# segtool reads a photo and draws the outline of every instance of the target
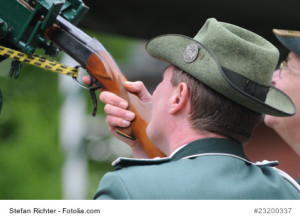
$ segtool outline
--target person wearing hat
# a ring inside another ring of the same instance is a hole
[[[295,113],[295,107],[291,99],[281,91],[271,86],[272,73],[276,66],[279,55],[278,50],[270,43],[261,37],[249,31],[234,25],[218,21],[213,18],[209,18],[194,38],[174,34],[158,36],[147,43],[146,50],[154,57],[165,61],[170,64],[164,72],[162,81],[151,96],[141,82],[125,82],[125,88],[129,91],[135,93],[143,101],[152,105],[151,119],[147,128],[147,134],[150,139],[167,157],[148,159],[139,143],[132,141],[125,141],[132,147],[134,158],[118,158],[113,164],[116,170],[104,175],[95,194],[93,199],[300,199],[300,187],[290,176],[275,168],[278,162],[267,162],[253,163],[248,159],[243,150],[243,145],[248,142],[254,129],[260,120],[262,113],[279,117],[290,116]],[[127,127],[134,118],[134,113],[127,110],[128,104],[121,98],[109,92],[100,93],[100,100],[105,103],[105,111],[107,115],[107,123],[111,131],[115,134],[116,127]],[[90,79],[83,79],[87,84]]]
[[[288,96],[292,98],[295,104],[297,110],[298,110],[296,114],[290,117],[283,118],[275,117],[277,116],[265,115],[264,120],[265,124],[271,128],[280,135],[285,142],[300,156],[300,93],[299,87],[300,85],[300,31],[292,31],[286,30],[274,29],[273,31],[275,35],[283,45],[291,51],[288,55],[287,59],[281,63],[280,68],[274,72],[272,82],[274,86],[280,89],[285,92]]]

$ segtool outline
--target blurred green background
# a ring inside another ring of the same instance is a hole
[[[190,0],[184,3],[182,1],[172,0],[143,2],[143,8],[140,1],[105,1],[83,0],[91,8],[80,24],[79,28],[84,28],[89,35],[96,36],[119,63],[129,60],[134,57],[135,62],[129,62],[121,68],[126,75],[135,72],[135,78],[128,78],[132,80],[143,80],[148,89],[154,85],[153,81],[160,80],[159,76],[152,73],[161,73],[156,63],[146,63],[143,57],[145,53],[140,49],[142,40],[124,37],[125,36],[148,39],[161,34],[178,33],[193,37],[208,17],[214,17],[219,20],[239,25],[257,33],[269,40],[280,49],[281,59],[286,57],[288,50],[283,47],[272,33],[272,28],[279,28],[297,30],[299,26],[298,21],[298,10],[300,2],[295,0],[290,0],[284,3],[270,0],[260,1],[202,1]],[[59,88],[59,74],[46,71],[24,64],[19,79],[15,80],[8,77],[11,60],[8,59],[0,63],[0,86],[3,96],[3,108],[0,117],[0,199],[65,199],[63,183],[65,178],[63,170],[66,160],[66,152],[60,141],[60,113],[63,101],[62,95]],[[86,120],[94,124],[88,129],[98,131],[88,137],[93,142],[87,141],[80,151],[87,161],[87,191],[84,198],[91,199],[104,173],[113,170],[111,163],[116,154],[104,152],[110,148],[113,152],[121,147],[111,141],[109,135],[100,133],[107,131],[103,113],[103,105],[98,101],[97,119],[91,117],[92,106],[89,92],[82,89],[82,93],[86,98],[87,105]],[[264,157],[274,151],[259,152],[263,149],[259,146],[256,150],[264,159],[274,159]],[[133,57],[132,50],[139,50]],[[104,33],[113,33],[117,35],[109,35]],[[100,32],[86,30],[99,30]]]
[[[0,116],[0,199],[63,199],[62,186],[62,167],[65,157],[59,142],[59,113],[62,102],[58,87],[58,76],[59,74],[43,70],[39,68],[24,64],[19,79],[15,80],[8,77],[11,60],[7,59],[0,64],[0,86],[3,96],[3,105],[2,112]],[[135,44],[136,40],[122,37],[98,33],[90,31],[85,31],[92,36],[96,36],[117,61],[125,58],[130,47]],[[111,165],[111,160],[103,161],[99,161],[88,159],[88,189],[86,199],[91,199],[98,186],[100,180],[104,173],[113,169]],[[87,115],[91,115],[92,105],[89,92],[82,89],[87,99]],[[103,105],[98,101],[98,110],[97,115],[103,115]],[[106,124],[102,124],[97,122],[99,127],[107,127]],[[94,117],[93,122],[99,119]]]

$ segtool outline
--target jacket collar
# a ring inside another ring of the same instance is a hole
[[[216,138],[205,138],[207,139],[203,139],[197,140],[181,148],[171,155],[170,158],[173,162],[174,161],[184,158],[189,158],[190,156],[194,156],[204,154],[219,154],[234,155],[241,158],[248,160],[244,152],[242,144],[233,140],[228,139]]]
[[[170,157],[149,159],[143,159],[123,158],[121,157],[115,160],[112,164],[115,168],[117,170],[125,167],[137,165],[149,165],[160,164],[172,161],[176,161],[185,158],[191,158],[196,157],[202,155],[228,155],[236,157],[246,161],[249,161],[244,153],[242,144],[235,141],[229,139],[213,138],[207,138],[205,139],[200,139],[190,143],[182,147],[174,152]]]

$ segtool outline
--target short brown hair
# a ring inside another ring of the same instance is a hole
[[[216,133],[238,141],[244,144],[249,140],[253,132],[253,131],[260,121],[261,117],[260,113],[253,111],[234,102],[208,87],[190,75],[178,68],[174,66],[171,82],[174,87],[181,82],[187,83],[190,92],[191,108],[189,119],[193,128],[200,129]]]

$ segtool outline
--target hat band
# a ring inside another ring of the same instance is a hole
[[[250,95],[263,102],[265,102],[269,90],[269,86],[262,85],[255,82],[250,79],[249,79],[244,76],[224,67],[221,67],[224,75],[231,84],[234,87],[238,90],[248,95]]]

